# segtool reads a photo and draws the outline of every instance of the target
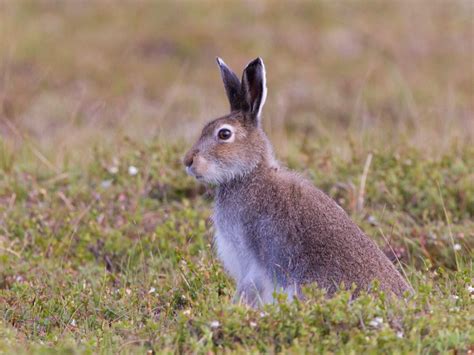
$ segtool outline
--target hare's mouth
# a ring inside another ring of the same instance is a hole
[[[191,176],[195,177],[194,178],[200,182],[205,182],[206,180],[204,176],[203,175],[195,174]]]
[[[198,180],[202,180],[204,178],[203,175],[197,174],[193,168],[191,167],[186,167],[186,171],[188,175],[192,176]]]

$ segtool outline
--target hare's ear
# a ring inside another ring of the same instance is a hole
[[[242,109],[242,101],[243,101],[241,89],[241,84],[239,79],[236,75],[225,63],[221,58],[217,57],[216,59],[220,69],[221,75],[224,85],[229,102],[231,111],[234,111]]]
[[[242,93],[245,104],[242,109],[249,112],[255,124],[259,126],[260,116],[261,112],[266,99],[267,90],[266,85],[266,75],[265,68],[262,58],[257,58],[250,62],[244,70],[242,80]]]

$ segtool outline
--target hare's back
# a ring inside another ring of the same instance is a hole
[[[282,170],[276,172],[263,186],[260,201],[259,216],[255,216],[255,220],[259,219],[255,231],[260,257],[269,261],[268,265],[273,265],[271,272],[279,275],[284,282],[295,280],[302,283],[317,281],[319,285],[329,290],[333,290],[343,282],[346,286],[354,283],[363,288],[367,287],[374,278],[378,278],[384,288],[396,290],[402,288],[402,292],[408,287],[393,265],[373,241],[363,233],[338,204],[323,192],[315,187],[311,182],[292,172]]]

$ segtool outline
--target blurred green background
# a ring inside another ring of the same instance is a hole
[[[307,135],[312,140],[333,138],[342,150],[350,138],[396,146],[408,144],[436,150],[444,149],[455,141],[472,141],[474,133],[473,1],[400,1],[242,1],[146,1],[98,2],[52,1],[3,1],[0,7],[0,132],[9,145],[22,144],[5,119],[34,141],[55,164],[61,165],[65,154],[86,158],[89,145],[98,142],[117,144],[123,136],[144,140],[158,137],[162,140],[189,139],[196,137],[204,121],[228,112],[227,103],[215,61],[218,54],[239,74],[247,62],[257,56],[262,56],[267,66],[269,92],[264,114],[265,127],[271,138],[278,139],[277,152],[287,154],[288,134]]]

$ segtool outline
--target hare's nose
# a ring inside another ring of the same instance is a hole
[[[184,160],[183,160],[186,167],[191,167],[193,163],[194,158],[197,153],[197,151],[193,150],[195,151],[188,152],[184,158]]]
[[[190,155],[192,156],[189,156],[185,157],[184,163],[186,167],[190,167],[193,163],[194,156]]]

